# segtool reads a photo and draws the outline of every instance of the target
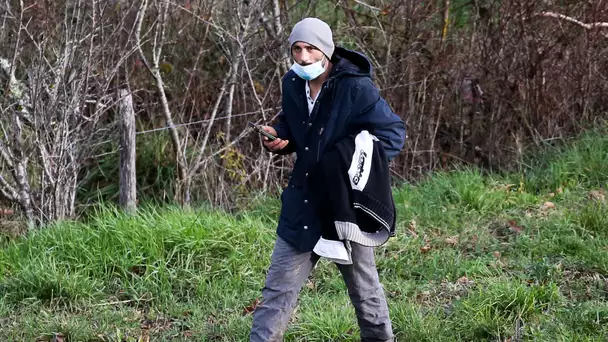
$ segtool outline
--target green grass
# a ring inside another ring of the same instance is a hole
[[[520,341],[604,341],[608,339],[608,205],[600,198],[608,184],[608,135],[600,130],[544,153],[518,175],[485,175],[473,169],[434,174],[420,183],[402,186],[393,190],[399,215],[398,235],[376,251],[378,268],[388,298],[394,330],[399,341],[502,341],[520,335]],[[234,216],[207,209],[185,211],[172,207],[145,207],[133,216],[105,207],[84,222],[64,222],[3,243],[0,253],[0,341],[60,340],[71,341],[128,341],[149,340],[246,341],[251,323],[250,307],[260,295],[273,244],[279,200],[272,198]],[[355,315],[337,268],[323,260],[304,288],[284,340],[289,341],[357,341],[359,333]]]

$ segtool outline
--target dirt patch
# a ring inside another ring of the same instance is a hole
[[[15,239],[23,235],[27,232],[27,226],[25,222],[19,220],[13,219],[2,218],[0,221],[0,242],[4,242]]]
[[[564,278],[560,285],[561,292],[571,300],[608,300],[608,275],[606,275],[594,272],[583,272],[571,269],[566,269],[563,273]]]
[[[420,291],[416,296],[416,301],[420,304],[426,306],[435,306],[438,304],[444,306],[449,313],[453,301],[466,297],[475,283],[465,276],[464,276],[453,282],[451,282],[444,280],[434,287],[426,290]]]

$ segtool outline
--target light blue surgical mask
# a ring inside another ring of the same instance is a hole
[[[297,63],[293,63],[291,69],[302,79],[310,81],[315,79],[325,72],[326,68],[324,63],[325,57],[323,59],[315,63],[309,65],[303,66]]]

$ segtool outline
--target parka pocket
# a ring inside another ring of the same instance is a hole
[[[301,204],[303,201],[301,200],[302,196],[300,189],[293,187],[290,185],[284,189],[281,195],[282,208],[281,209],[281,219],[285,221],[290,225],[294,225],[302,214],[303,209]]]
[[[317,147],[317,154],[316,159],[317,163],[320,159],[321,153],[321,148],[323,141],[322,136],[325,127],[321,127],[318,132],[319,138],[319,139]]]
[[[321,153],[320,154],[322,141],[320,140],[319,140],[317,148],[317,152],[316,161],[319,162]]]

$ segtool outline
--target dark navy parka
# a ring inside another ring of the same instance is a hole
[[[289,144],[278,153],[285,154],[296,152],[296,161],[287,186],[281,194],[282,206],[276,233],[289,244],[303,252],[312,251],[321,234],[320,221],[317,216],[307,184],[308,175],[326,149],[341,138],[350,133],[365,129],[380,139],[389,160],[395,157],[403,147],[406,135],[405,124],[392,110],[379,93],[372,80],[372,65],[363,54],[336,46],[332,59],[333,67],[328,78],[322,86],[311,114],[309,114],[305,89],[305,81],[290,70],[282,79],[282,110],[274,127],[280,139],[289,140]]]

